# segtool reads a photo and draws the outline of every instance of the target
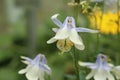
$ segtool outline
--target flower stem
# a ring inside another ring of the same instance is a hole
[[[80,3],[80,0],[75,0],[76,3]]]
[[[75,80],[80,80],[79,73],[79,69],[78,60],[78,56],[74,47],[73,58],[74,64],[76,73],[76,77],[77,79]]]
[[[120,27],[119,18],[119,0],[118,0],[117,5],[117,14],[118,18],[117,29],[118,39],[119,41],[119,25]]]
[[[74,46],[73,55],[73,59],[75,68],[76,76],[76,80],[80,80],[79,73],[79,69],[78,60],[78,56],[76,52],[76,51]],[[77,4],[74,8],[75,12],[74,10],[74,17],[76,22],[76,26],[78,22],[79,8],[81,8],[79,6],[80,0],[74,0],[74,2],[78,4],[78,6]]]
[[[117,2],[117,18],[118,16],[117,25],[117,39],[119,43],[120,38],[119,34],[120,36],[119,32],[119,28],[120,24],[119,19],[119,0]],[[118,51],[116,54],[116,64],[120,64],[120,62],[119,59],[120,61],[119,57],[120,55]]]
[[[51,80],[51,78],[49,74],[48,76],[48,80]]]

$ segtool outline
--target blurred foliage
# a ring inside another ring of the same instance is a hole
[[[67,15],[69,15],[73,16],[74,13],[73,8],[69,7],[66,3],[70,1],[68,0],[41,0],[40,2],[40,6],[38,10],[38,26],[33,26],[36,27],[36,34],[37,38],[36,43],[36,48],[35,52],[31,58],[33,58],[36,54],[41,53],[45,54],[48,60],[48,65],[51,67],[52,71],[51,80],[74,80],[74,73],[75,75],[74,69],[71,53],[67,53],[61,54],[61,53],[56,47],[56,43],[51,44],[47,44],[46,41],[55,35],[51,28],[58,27],[51,21],[50,17],[55,14],[60,12],[60,16],[57,18],[61,20],[61,21],[65,21],[64,20]],[[23,10],[22,13],[24,14],[20,16],[19,17],[14,23],[10,23],[9,19],[4,16],[2,18],[4,17],[6,21],[4,23],[0,24],[0,28],[2,25],[2,27],[6,24],[7,24],[7,28],[0,30],[1,31],[0,34],[0,80],[26,80],[25,76],[24,75],[20,75],[19,76],[18,71],[26,66],[20,62],[20,55],[29,56],[28,49],[28,32],[27,32],[25,12],[26,8],[23,8],[22,6]],[[76,50],[76,51],[79,55],[79,60],[83,61],[87,61],[94,62],[98,53],[100,53],[107,54],[109,57],[111,62],[115,64],[120,64],[119,57],[120,57],[119,53],[120,49],[119,50],[120,46],[118,35],[106,34],[93,34],[83,33],[79,33],[82,38],[86,48],[84,51],[80,51]],[[90,21],[89,23],[87,16],[86,18],[86,14],[79,14],[78,23],[79,26],[81,27],[85,27],[90,28]],[[85,80],[86,73],[90,71],[85,69],[87,68],[80,68],[80,70],[81,80]],[[21,7],[19,4],[15,4],[18,5],[13,7],[15,8],[19,6],[20,7]],[[2,8],[7,10],[7,9],[4,7]],[[9,15],[5,14],[7,15],[5,16],[11,16]],[[13,1],[14,3],[14,0],[10,0]],[[7,1],[7,0],[3,0],[5,1]],[[8,10],[8,11],[12,11],[10,10]]]

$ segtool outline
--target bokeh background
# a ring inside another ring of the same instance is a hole
[[[68,51],[68,53],[61,54],[61,50],[60,52],[56,47],[56,43],[51,44],[47,44],[46,41],[55,35],[53,31],[52,32],[52,28],[57,27],[51,20],[50,17],[55,14],[58,13],[60,14],[58,18],[59,20],[63,22],[67,15],[68,16],[73,16],[74,12],[73,7],[66,5],[72,0],[0,0],[0,80],[26,80],[25,76],[24,75],[20,75],[19,76],[18,71],[26,66],[21,61],[20,56],[27,56],[31,58],[33,58],[39,53],[45,54],[46,57],[48,61],[48,65],[51,67],[52,71],[51,80],[65,80],[69,79],[70,80],[74,80],[74,71],[73,60],[71,55]],[[80,35],[83,39],[84,45],[85,43],[86,49],[82,51],[75,50],[79,55],[79,60],[82,61],[90,61],[94,62],[96,58],[97,54],[102,53],[108,55],[109,59],[108,61],[114,63],[112,64],[119,65],[120,63],[120,52],[119,54],[120,48],[119,35],[115,34],[108,34],[100,33],[98,34],[80,33]],[[90,22],[88,19],[86,14],[84,14],[80,13],[78,19],[78,26],[90,28]],[[84,80],[85,75],[90,71],[88,70],[87,72],[85,68],[80,68],[80,72],[82,80]],[[49,80],[49,76],[45,76],[47,80],[48,78]]]

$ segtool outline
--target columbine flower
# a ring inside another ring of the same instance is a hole
[[[39,54],[33,59],[31,59],[27,57],[22,56],[21,58],[24,59],[22,62],[28,65],[27,66],[26,68],[19,71],[18,73],[21,74],[26,74],[27,79],[30,80],[39,80],[37,79],[42,80],[44,80],[44,74],[45,72],[50,75],[51,74],[51,70],[46,63],[46,59],[44,55],[40,54]]]
[[[94,77],[95,80],[114,80],[114,78],[112,74],[110,72],[112,69],[112,63],[111,65],[107,63],[107,59],[106,61],[107,57],[105,55],[99,54],[95,63],[83,62],[79,62],[80,67],[81,66],[84,66],[89,68],[93,70],[87,75],[86,79],[91,79],[89,78]]]
[[[85,28],[76,28],[75,21],[73,17],[69,16],[67,16],[64,22],[65,23],[63,23],[57,19],[57,16],[60,14],[56,14],[51,17],[51,18],[54,23],[58,26],[60,27],[58,28],[53,28],[53,31],[57,33],[56,34],[54,37],[47,41],[48,44],[52,43],[58,40],[57,45],[58,49],[59,49],[64,52],[68,52],[71,48],[73,45],[77,48],[77,49],[82,50],[85,48],[83,42],[81,38],[78,34],[78,32],[84,32],[97,33],[98,31],[97,30],[93,30]]]

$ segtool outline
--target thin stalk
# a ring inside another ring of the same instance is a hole
[[[76,22],[76,26],[77,25],[79,12],[79,5],[75,5],[77,6],[74,6],[74,17]]]
[[[117,38],[119,43],[120,38],[119,35],[120,35],[119,32],[119,28],[120,24],[119,19],[119,0],[117,0],[117,15],[118,19],[117,24]],[[116,64],[119,64],[120,63],[119,58],[120,55],[117,51],[116,56]]]
[[[117,28],[118,39],[119,41],[119,25],[120,27],[119,19],[119,0],[118,0],[117,5],[117,15],[118,17]]]
[[[80,80],[79,71],[78,58],[78,56],[76,52],[75,47],[74,48],[73,55],[73,59],[75,68],[76,76],[77,79],[75,80]]]
[[[73,59],[75,68],[76,76],[76,80],[80,80],[79,71],[78,58],[78,56],[76,52],[75,47],[74,48],[73,55]],[[74,10],[74,16],[76,23],[77,26],[78,20],[79,10],[79,6],[80,0],[75,0],[75,3],[79,4],[74,7],[75,12]]]
[[[51,80],[51,76],[49,74],[48,76],[48,80]]]
[[[80,0],[75,0],[76,3],[80,3]]]
[[[100,33],[97,33],[97,43],[96,48],[97,52],[99,50],[100,40],[100,36],[99,38]],[[95,19],[95,26],[96,30],[99,30],[97,23],[97,19],[95,14],[93,15]]]
[[[107,0],[103,0],[103,5],[101,17],[101,21],[99,27],[100,30],[102,26],[103,15],[105,11],[104,12],[105,6],[105,1]]]

